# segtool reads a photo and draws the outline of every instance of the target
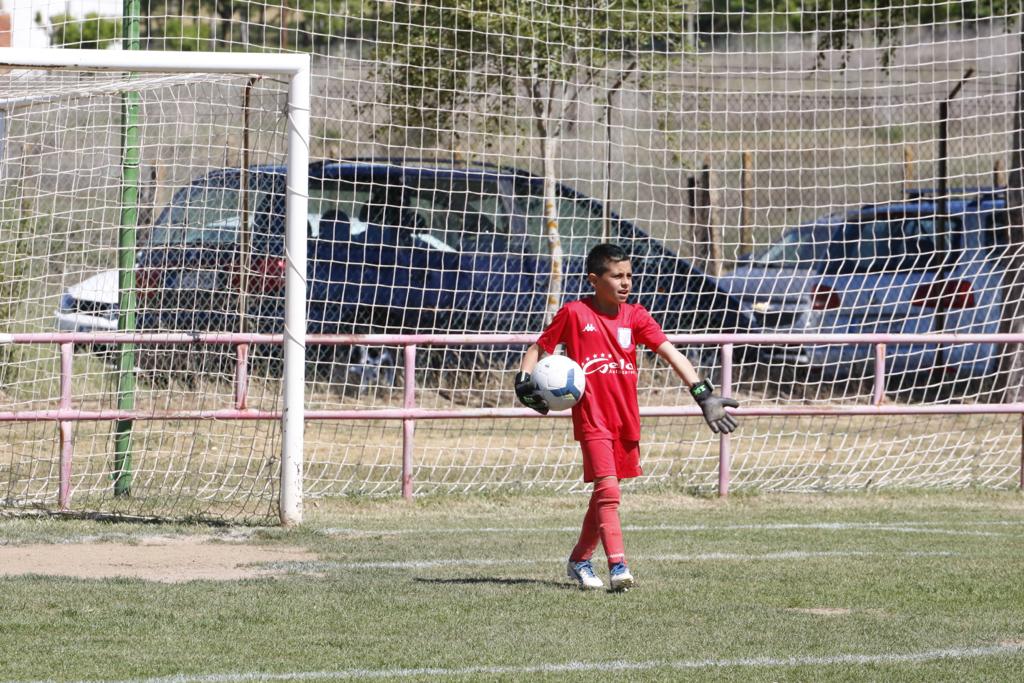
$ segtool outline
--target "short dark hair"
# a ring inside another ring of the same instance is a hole
[[[587,256],[586,265],[588,274],[593,273],[597,275],[601,275],[609,269],[609,264],[612,263],[631,260],[629,254],[619,245],[612,243],[601,243],[592,248]]]

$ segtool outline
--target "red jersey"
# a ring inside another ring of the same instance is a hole
[[[668,339],[660,326],[643,306],[636,304],[620,304],[617,316],[609,316],[596,309],[593,296],[563,305],[536,343],[550,355],[560,343],[565,344],[565,354],[580,364],[586,374],[586,388],[582,399],[572,409],[575,439],[580,441],[597,438],[609,438],[638,441],[640,436],[640,425],[637,388],[636,344],[642,344],[651,350],[657,348]]]

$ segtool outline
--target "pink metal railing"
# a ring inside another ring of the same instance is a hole
[[[0,335],[0,343],[23,344],[56,344],[60,346],[60,396],[56,410],[0,411],[0,421],[57,421],[61,440],[59,504],[67,510],[73,452],[73,425],[76,421],[213,419],[232,420],[278,420],[282,412],[248,408],[248,355],[251,344],[282,345],[284,335],[211,333],[207,334],[162,333],[139,334],[113,333],[33,333]],[[81,410],[73,407],[72,372],[74,344],[221,344],[237,346],[234,408],[184,410]],[[919,405],[883,404],[885,381],[885,348],[887,344],[958,344],[971,343],[1024,344],[1024,334],[943,334],[675,334],[668,337],[674,344],[715,345],[721,347],[722,395],[731,396],[733,385],[733,350],[735,345],[864,344],[874,344],[875,381],[870,405],[842,406],[815,405],[742,407],[733,411],[740,416],[811,416],[977,414],[1021,414],[1022,430],[1020,487],[1024,489],[1024,403]],[[306,420],[402,420],[403,430],[402,493],[406,499],[413,497],[414,435],[417,419],[542,418],[527,408],[425,409],[415,407],[415,356],[418,346],[531,344],[537,336],[518,334],[490,335],[453,334],[447,335],[308,335],[307,345],[387,345],[404,347],[404,392],[402,408],[373,409],[305,410]],[[731,436],[721,434],[719,452],[719,495],[728,496],[731,472]],[[695,416],[702,414],[695,405],[642,407],[640,415],[655,417]],[[567,412],[551,417],[568,417]]]

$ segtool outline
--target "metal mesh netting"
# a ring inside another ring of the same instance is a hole
[[[261,2],[142,3],[139,27],[145,49],[306,52],[314,55],[311,157],[326,161],[311,171],[308,332],[428,333],[539,332],[550,313],[549,294],[564,302],[586,292],[581,257],[600,240],[620,241],[633,254],[637,297],[670,332],[903,333],[1008,331],[1019,318],[1011,199],[1021,39],[1018,9],[1011,3],[902,3],[884,11],[866,3],[742,3],[736,12],[706,1],[687,4],[451,1],[439,3]],[[136,261],[146,290],[139,324],[154,330],[279,331],[279,252],[273,241],[282,216],[281,136],[260,134],[274,126],[243,119],[280,112],[240,82],[231,89],[197,77],[143,112],[141,156],[151,245]],[[732,441],[735,488],[808,490],[900,486],[1010,486],[1019,474],[1019,418],[1005,415],[746,418]],[[4,243],[31,296],[10,290],[21,329],[53,329],[53,311],[69,288],[110,268],[114,231],[86,229],[87,221],[117,225],[68,206],[109,191],[120,173],[115,125],[102,143],[58,131],[87,125],[54,106],[51,132],[17,133],[17,109],[6,113],[5,193]],[[565,490],[579,488],[579,454],[565,420],[428,420],[417,424],[414,479],[416,493],[505,489]],[[744,406],[867,403],[872,399],[872,346],[808,344],[798,347],[738,347],[734,392]],[[886,401],[914,405],[1000,402],[1014,397],[1013,347],[982,343],[949,346],[889,343]],[[402,428],[395,421],[310,421],[306,431],[306,495],[392,495],[401,490]],[[448,345],[419,349],[416,404],[436,408],[514,406],[509,377],[522,348]],[[403,405],[401,348],[362,345],[310,348],[306,404],[313,408],[383,408]],[[715,487],[718,443],[697,418],[649,418],[644,423],[644,482],[702,490]],[[231,401],[234,350],[187,348],[140,351],[141,389],[171,402]],[[65,13],[65,3],[15,2],[13,11],[40,11],[44,41],[74,48],[92,39],[117,43],[120,13],[89,23]],[[274,428],[260,423],[179,425],[195,443],[223,438],[218,457],[249,463],[271,456]],[[691,400],[671,371],[648,354],[641,357],[641,405],[686,405]],[[253,391],[276,397],[277,351],[253,349]],[[720,358],[713,346],[684,349],[703,374],[719,381]],[[197,229],[191,236],[151,225],[169,203]],[[169,426],[156,424],[146,452],[179,452]],[[548,228],[557,223],[563,278],[554,278]],[[9,447],[48,462],[46,439]],[[77,356],[99,378],[110,371],[99,353]],[[5,382],[1,388],[14,402],[38,381]],[[251,226],[250,237],[225,239],[224,222]],[[243,254],[249,265],[239,277],[223,277]],[[54,201],[45,221],[23,217],[43,215],[41,193]],[[174,262],[172,241],[187,260]],[[114,118],[116,98],[102,110]]]

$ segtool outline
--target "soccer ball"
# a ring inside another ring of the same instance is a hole
[[[585,377],[583,369],[573,360],[563,355],[550,355],[540,359],[531,375],[540,394],[551,410],[558,411],[571,408],[582,398],[585,387]]]

